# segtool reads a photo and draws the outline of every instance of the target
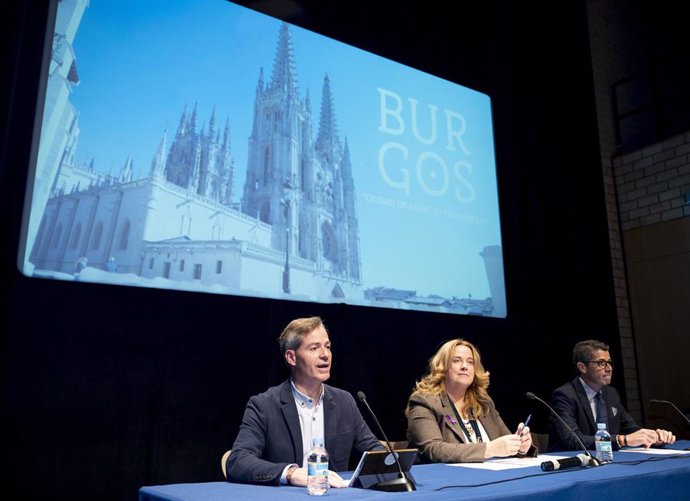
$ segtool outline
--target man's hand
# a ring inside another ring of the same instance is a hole
[[[654,430],[646,429],[643,428],[633,433],[627,435],[627,442],[628,446],[641,446],[645,448],[648,448],[655,444],[659,438]]]
[[[307,487],[307,468],[296,468],[291,474],[289,485],[304,487]],[[329,470],[328,473],[329,486],[336,488],[343,488],[348,486],[349,482],[341,477],[338,473]]]
[[[329,486],[336,488],[341,488],[348,487],[350,481],[344,480],[338,473],[329,470],[328,472]]]
[[[290,485],[297,486],[306,487],[307,483],[307,468],[297,468],[293,470],[292,474],[288,483]]]
[[[654,445],[659,445],[672,444],[676,441],[676,437],[670,431],[659,429],[657,429],[656,432],[658,439]]]

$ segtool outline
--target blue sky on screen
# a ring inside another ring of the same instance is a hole
[[[488,96],[291,25],[300,94],[310,96],[316,135],[324,75],[330,78],[339,133],[349,143],[358,206],[364,287],[381,285],[414,290],[419,294],[482,298],[490,296],[481,250],[488,245],[501,245],[490,100]],[[218,127],[229,118],[236,169],[235,196],[238,202],[243,188],[256,85],[262,66],[266,83],[271,79],[280,21],[222,0],[190,1],[91,0],[73,42],[81,82],[70,97],[79,112],[81,132],[76,158],[83,163],[94,157],[96,170],[117,174],[129,155],[134,161],[135,177],[147,177],[152,158],[166,128],[169,147],[185,105],[189,111],[198,102],[198,127],[207,123],[215,106]],[[428,145],[414,137],[410,100],[417,101],[417,132],[428,144],[432,126],[430,106],[436,108],[436,140]],[[446,116],[450,116],[454,133],[448,134]],[[410,182],[402,182],[407,171]]]

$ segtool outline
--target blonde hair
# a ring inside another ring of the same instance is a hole
[[[464,398],[467,409],[472,409],[472,417],[478,417],[489,412],[489,404],[490,398],[488,394],[489,379],[490,373],[484,369],[478,349],[471,343],[463,339],[459,338],[445,342],[429,360],[428,373],[420,380],[416,382],[414,391],[430,395],[439,396],[446,393],[445,378],[452,361],[456,347],[465,346],[471,350],[474,361],[475,375],[473,381],[467,390]]]

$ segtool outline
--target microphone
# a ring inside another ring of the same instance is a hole
[[[541,462],[541,469],[544,471],[553,471],[560,470],[573,467],[578,467],[587,466],[590,461],[590,456],[581,453],[577,455],[578,456],[563,459]]]
[[[672,402],[665,400],[650,399],[650,403],[661,404],[665,404],[669,405],[676,411],[680,414],[686,423],[686,424],[690,425],[690,418],[677,408]]]
[[[359,399],[367,408],[374,420],[378,429],[383,437],[394,459],[399,471],[400,477],[396,479],[380,482],[372,487],[372,489],[390,492],[416,491],[416,487],[413,481],[408,478],[404,472],[394,449],[387,437],[375,414],[367,401],[364,392],[358,391],[357,396]]]
[[[556,417],[575,438],[584,452],[588,459],[588,464],[591,466],[597,466],[602,465],[597,459],[593,457],[577,434],[573,431],[571,427],[560,417],[550,405],[540,398],[531,392],[527,392],[526,397],[531,400],[536,400],[538,401],[548,408],[551,413]],[[542,463],[542,469],[544,469],[544,465]]]

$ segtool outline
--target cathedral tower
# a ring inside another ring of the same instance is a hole
[[[308,90],[304,99],[300,99],[292,39],[288,26],[285,22],[280,29],[271,80],[267,85],[261,69],[256,88],[252,131],[249,140],[247,175],[243,193],[242,212],[273,226],[272,247],[286,252],[288,256],[295,256],[315,262],[318,272],[357,283],[361,280],[361,268],[359,252],[358,227],[355,215],[354,188],[348,151],[339,138],[329,76],[324,77],[318,133],[315,141],[313,135],[311,103]]]
[[[233,203],[234,164],[230,144],[230,127],[227,121],[221,139],[221,133],[216,124],[215,107],[212,112],[207,130],[202,126],[201,132],[196,131],[198,107],[196,103],[190,116],[185,109],[182,113],[178,127],[163,169],[159,159],[156,171],[164,170],[166,180],[187,189],[191,193],[207,198],[228,206]]]

